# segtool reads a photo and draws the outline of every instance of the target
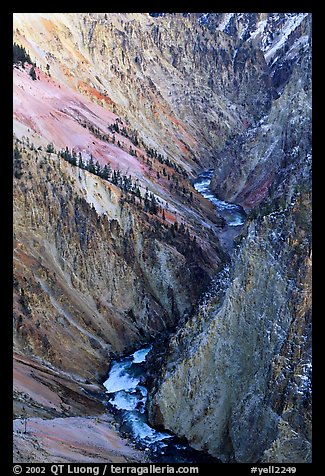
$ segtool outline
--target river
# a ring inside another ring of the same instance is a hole
[[[146,405],[148,391],[145,386],[146,368],[146,358],[151,349],[151,345],[139,350],[128,356],[113,361],[106,380],[104,384],[108,398],[107,407],[115,416],[122,434],[129,436],[139,447],[146,450],[152,462],[173,463],[219,463],[219,461],[204,453],[191,448],[186,441],[180,439],[168,431],[159,431],[149,425],[147,416]],[[192,182],[197,191],[214,204],[219,214],[225,219],[226,225],[220,233],[220,241],[229,248],[229,244],[238,233],[245,221],[246,214],[242,208],[238,205],[219,200],[210,189],[210,184],[213,171],[209,170],[203,172]]]
[[[210,201],[215,207],[217,212],[225,221],[225,226],[221,229],[217,229],[217,234],[222,247],[231,255],[234,245],[234,240],[239,234],[246,220],[247,215],[244,209],[239,204],[231,203],[218,199],[210,187],[210,185],[213,173],[213,169],[209,169],[199,174],[197,178],[192,181],[194,187],[202,196]]]
[[[197,451],[192,448],[184,441],[167,431],[159,431],[149,425],[146,411],[147,389],[144,384],[146,373],[146,367],[145,363],[147,355],[151,349],[151,345],[137,351],[126,357],[115,360],[112,364],[107,379],[104,383],[108,397],[108,408],[114,414],[119,426],[120,432],[128,436],[141,448],[147,451],[151,462],[174,463],[209,463],[218,461],[202,452]]]
[[[246,220],[246,214],[244,210],[241,206],[236,204],[223,201],[217,198],[212,190],[211,191],[210,185],[213,174],[213,169],[210,169],[199,174],[197,178],[193,181],[193,185],[196,190],[207,199],[214,204],[219,215],[221,215],[225,220],[227,227],[236,227],[240,226],[244,224]]]

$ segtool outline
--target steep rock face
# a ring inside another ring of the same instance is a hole
[[[55,155],[25,151],[21,160],[22,177],[15,178],[14,189],[14,288],[15,348],[23,353],[40,357],[64,370],[92,380],[104,376],[112,353],[120,354],[149,339],[159,331],[176,324],[178,318],[189,312],[206,283],[212,270],[219,266],[215,254],[217,250],[210,245],[210,258],[202,253],[199,246],[185,233],[173,237],[161,221],[138,209],[136,205],[126,203],[117,187],[88,172],[72,166]],[[187,266],[194,259],[196,266]],[[200,283],[194,289],[191,282]]]
[[[308,214],[311,198],[303,194],[289,210],[271,214],[258,219],[249,225],[247,234],[234,258],[231,283],[222,302],[212,299],[199,312],[171,341],[161,379],[157,385],[149,408],[151,421],[187,437],[194,447],[204,449],[224,461],[255,462],[260,460],[274,462],[305,462],[311,459],[310,441],[311,437],[310,359],[311,334],[310,330],[311,308],[310,297],[311,289],[310,218]]]
[[[309,39],[298,53],[287,83],[280,97],[274,101],[270,113],[262,118],[255,126],[250,128],[244,133],[237,136],[231,143],[229,142],[219,156],[218,162],[211,185],[219,197],[223,199],[240,203],[247,209],[254,207],[268,197],[283,196],[283,185],[289,177],[296,176],[296,170],[302,160],[310,161],[311,139],[311,36],[311,18],[306,18],[304,31]],[[301,176],[299,181],[303,182],[307,179]]]
[[[36,68],[39,78],[34,82],[22,67],[15,68],[14,127],[22,143],[22,178],[18,167],[14,187],[14,344],[16,352],[15,413],[19,415],[24,404],[29,416],[52,417],[99,414],[102,410],[100,383],[112,357],[131,351],[169,327],[182,323],[207,283],[209,275],[219,270],[224,256],[218,245],[218,220],[212,206],[194,193],[191,201],[182,190],[198,169],[216,163],[214,186],[220,197],[238,201],[251,211],[246,238],[240,244],[233,261],[231,273],[206,300],[197,313],[172,340],[162,359],[164,366],[149,407],[151,420],[186,436],[192,444],[226,461],[310,461],[310,257],[310,92],[309,17],[304,14],[214,14],[208,16],[169,14],[156,18],[138,14],[15,14],[14,39],[25,46],[42,70]],[[51,155],[35,152],[35,147],[44,146],[51,140],[56,147],[73,147],[87,159],[92,152],[102,165],[108,162],[139,180],[143,192],[148,185],[168,209],[166,223],[129,202],[116,187]],[[180,173],[169,167],[167,172],[179,181],[181,191],[171,188],[159,162],[145,157],[145,144],[158,150],[182,166]],[[116,120],[139,138],[137,147],[133,138],[116,135],[124,143],[121,149],[101,137]],[[177,218],[190,229],[193,238],[166,228]],[[33,437],[42,438],[38,420],[32,421]],[[66,422],[76,429],[83,421]],[[50,462],[56,455],[45,454]],[[57,432],[63,422],[56,421]]]
[[[19,417],[24,411],[27,415],[47,418],[98,414],[103,411],[101,382],[106,373],[112,357],[131,351],[164,330],[175,325],[189,313],[212,273],[218,269],[224,257],[216,235],[220,223],[211,204],[200,197],[190,184],[185,170],[191,172],[193,154],[187,147],[196,147],[196,141],[166,103],[154,114],[146,106],[158,101],[158,94],[148,76],[149,89],[144,88],[144,112],[138,107],[142,82],[135,89],[129,65],[122,74],[111,71],[122,52],[115,46],[120,34],[117,30],[126,19],[126,38],[130,32],[129,22],[138,16],[112,15],[109,28],[96,28],[94,42],[105,36],[112,60],[90,47],[91,31],[97,25],[96,15],[84,22],[87,15],[35,14],[15,14],[14,40],[26,46],[37,63],[35,81],[28,73],[31,65],[14,65],[14,128],[21,157],[14,161],[14,364],[14,416]],[[86,163],[92,155],[102,166],[109,163],[114,170],[131,176],[140,188],[142,197],[150,190],[164,209],[165,216],[152,216],[140,206],[131,204],[117,187],[52,155],[43,153],[49,143],[58,149],[74,149]],[[147,129],[147,142],[137,141],[129,119],[136,113],[137,119],[132,126]],[[164,164],[146,150],[150,145],[173,161]],[[132,64],[132,41],[128,40],[125,63]],[[111,127],[127,127],[124,136]],[[167,135],[162,134],[162,122],[166,125]],[[179,232],[171,227],[178,222]],[[183,167],[176,170],[176,164],[181,162]],[[56,392],[48,392],[50,385]]]
[[[311,14],[305,13],[226,13],[220,14],[211,13],[207,14],[196,14],[199,23],[204,25],[211,31],[218,30],[233,38],[237,47],[243,44],[249,45],[252,44],[263,52],[266,61],[270,69],[272,83],[276,90],[281,91],[289,78],[292,67],[301,51],[305,49],[308,43],[308,31],[311,18]]]
[[[203,449],[226,462],[311,462],[311,199],[310,54],[306,54],[297,62],[280,98],[275,101],[269,115],[258,126],[237,139],[232,149],[225,151],[227,159],[215,173],[214,184],[219,195],[229,200],[237,200],[250,210],[246,231],[233,256],[230,276],[224,295],[217,294],[204,302],[196,314],[172,339],[164,360],[162,375],[154,384],[149,409],[151,421],[163,425],[181,435],[186,436],[194,447]]]

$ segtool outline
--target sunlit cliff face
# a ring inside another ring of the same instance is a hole
[[[106,20],[103,14],[16,14],[14,20],[14,38],[26,47],[38,64],[45,68],[48,63],[53,78],[116,112],[134,128],[138,130],[140,137],[144,138],[150,147],[161,148],[186,166],[213,160],[213,148],[219,149],[231,133],[239,131],[258,117],[269,107],[272,94],[266,82],[267,66],[262,53],[250,45],[240,50],[235,37],[229,36],[219,28],[212,30],[199,23],[192,17],[167,16],[154,19],[147,14],[110,14]],[[245,74],[241,69],[245,65]]]

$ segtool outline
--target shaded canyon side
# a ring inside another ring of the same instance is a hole
[[[202,305],[194,316],[172,339],[163,359],[161,376],[154,382],[149,407],[150,420],[186,437],[195,448],[202,449],[226,462],[259,462],[295,463],[311,461],[311,183],[311,106],[310,53],[297,62],[281,96],[274,101],[270,113],[259,126],[246,132],[245,141],[240,138],[233,145],[235,153],[230,161],[222,162],[214,177],[213,186],[222,198],[238,200],[248,211],[246,230],[238,241],[232,259],[229,285],[222,299],[213,297]]]

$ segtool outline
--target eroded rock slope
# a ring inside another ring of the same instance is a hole
[[[221,298],[219,294],[205,301],[191,320],[176,335],[170,342],[161,377],[155,384],[149,409],[152,421],[187,437],[194,446],[205,450],[226,462],[311,462],[311,195],[311,105],[310,54],[305,54],[298,61],[280,97],[274,101],[270,112],[258,126],[249,130],[224,151],[228,160],[221,162],[213,182],[219,197],[236,200],[250,211],[246,230],[234,253],[227,290]]]
[[[256,461],[297,462],[310,460],[310,278],[311,260],[310,199],[310,120],[311,15],[295,14],[64,14],[14,14],[14,41],[24,46],[36,63],[34,80],[30,72],[31,64],[14,66],[14,228],[14,417],[28,416],[32,438],[20,432],[21,421],[15,421],[16,461],[74,461],[79,457],[92,461],[138,461],[144,458],[119,441],[111,421],[103,416],[102,382],[111,359],[131,351],[153,339],[167,329],[180,328],[170,342],[152,392],[149,410],[151,421],[188,438],[192,445],[226,461]],[[223,223],[211,203],[199,196],[190,182],[200,169],[214,166],[213,187],[220,198],[240,203],[250,215],[243,238],[238,241],[230,270],[214,281],[216,288],[184,326],[210,278],[223,268],[227,257],[218,240]],[[142,199],[129,195],[111,182],[63,160],[59,152],[69,147],[87,164],[92,158],[129,178],[139,189]],[[52,445],[61,429],[63,416],[70,431],[60,446]],[[153,194],[159,210],[152,214],[144,204],[145,194]],[[84,434],[77,435],[81,425],[87,424],[95,445],[85,445]],[[107,436],[103,451],[97,454],[104,425]],[[47,419],[55,419],[50,432]]]

